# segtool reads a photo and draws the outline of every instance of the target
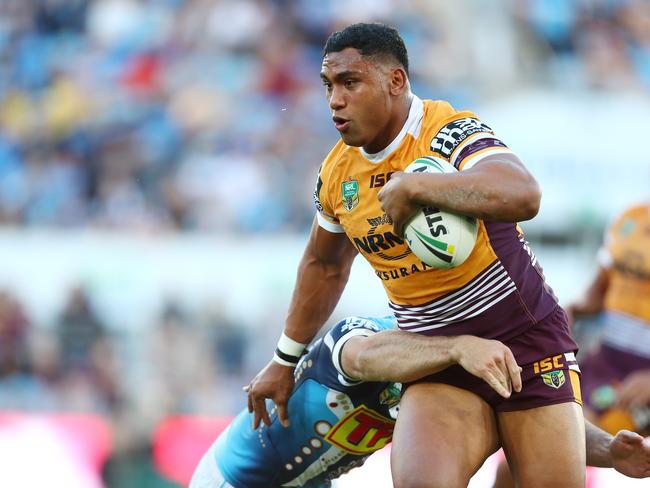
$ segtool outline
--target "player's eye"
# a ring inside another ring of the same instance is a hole
[[[357,82],[356,80],[350,79],[346,79],[344,83],[347,89],[348,88],[352,88]]]

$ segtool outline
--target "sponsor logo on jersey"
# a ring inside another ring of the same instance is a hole
[[[320,200],[320,193],[323,183],[323,182],[321,178],[319,174],[318,178],[316,188],[313,195],[314,203],[316,208],[319,212],[323,212],[323,207]]]
[[[381,232],[377,232],[378,227],[384,225],[392,225],[392,220],[385,213],[379,216],[366,219],[370,227],[366,236],[352,238],[353,243],[358,250],[366,254],[375,254],[384,260],[393,261],[401,259],[409,255],[412,251],[408,247],[404,245],[404,240],[400,238],[391,231]],[[395,248],[400,252],[397,254],[390,254],[385,252]]]
[[[403,278],[419,272],[425,271],[428,269],[432,269],[432,267],[423,262],[418,263],[420,264],[413,264],[409,267],[405,267],[395,268],[385,271],[381,271],[375,270],[375,275],[383,281],[386,281]]]
[[[346,452],[357,455],[369,454],[386,446],[392,438],[395,422],[362,405],[350,412],[342,418],[329,431],[325,437],[326,441]]]
[[[367,254],[375,254],[385,260],[392,261],[401,259],[409,255],[412,251],[406,246],[404,246],[404,240],[389,231],[382,233],[374,233],[376,228],[372,228],[372,234],[370,233],[366,236],[353,238],[353,243],[358,250]],[[396,247],[401,246],[402,248],[400,253],[396,255],[391,255],[384,252]]]
[[[470,136],[480,132],[493,133],[491,128],[477,119],[472,117],[467,117],[447,123],[444,127],[443,126],[432,140],[430,147],[432,151],[448,159],[457,147]]]
[[[379,327],[372,321],[361,318],[347,318],[344,324],[341,328],[341,332],[346,332],[353,329],[360,328],[367,328],[377,332],[379,331]]]
[[[342,182],[342,203],[345,210],[350,211],[358,205],[359,201],[359,186],[358,181],[353,179],[350,176],[347,181]]]
[[[366,219],[368,223],[372,226],[368,232],[368,236],[374,234],[378,226],[383,225],[392,225],[392,220],[385,212],[382,216],[376,217]]]
[[[565,376],[564,371],[560,370],[555,370],[557,371],[552,371],[548,373],[543,373],[541,376],[543,380],[546,385],[553,388],[558,389],[565,384]]]

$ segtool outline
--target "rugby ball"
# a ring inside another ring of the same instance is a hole
[[[452,268],[461,264],[469,257],[475,245],[478,231],[478,220],[472,217],[452,213],[432,207],[423,207],[405,224],[404,233],[407,243],[414,254],[426,264],[434,268],[441,269]],[[403,171],[413,173],[452,173],[457,172],[453,165],[442,159],[430,156],[417,158]]]

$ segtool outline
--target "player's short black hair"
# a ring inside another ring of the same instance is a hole
[[[408,77],[409,62],[407,50],[405,44],[398,31],[393,27],[380,23],[357,23],[347,27],[340,31],[335,32],[330,35],[326,42],[322,53],[323,57],[331,52],[339,52],[347,48],[353,48],[359,50],[363,56],[385,55],[391,56],[402,65]]]

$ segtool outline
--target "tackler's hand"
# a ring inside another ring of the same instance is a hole
[[[522,369],[517,363],[510,349],[499,341],[484,339],[472,336],[458,336],[456,345],[452,349],[453,356],[457,363],[470,373],[482,379],[487,383],[500,395],[505,398],[509,398],[513,392],[520,392],[522,387],[521,373]]]
[[[616,470],[625,475],[634,478],[643,478],[650,477],[650,437],[644,438],[640,434],[625,430],[620,430],[610,443],[609,450],[612,461],[612,465]]]
[[[396,235],[403,237],[404,226],[418,209],[418,205],[413,200],[413,194],[412,189],[414,179],[420,175],[411,173],[397,172],[392,174],[390,179],[383,188],[379,191],[378,196],[382,208],[393,223],[393,228]]]
[[[254,430],[258,428],[261,420],[268,426],[270,425],[270,418],[266,406],[265,399],[269,398],[274,402],[277,408],[279,420],[284,427],[289,427],[289,418],[287,404],[294,385],[294,368],[289,366],[284,366],[272,360],[263,370],[258,373],[251,383],[243,388],[248,394],[248,408],[249,412],[254,413],[253,426]]]

